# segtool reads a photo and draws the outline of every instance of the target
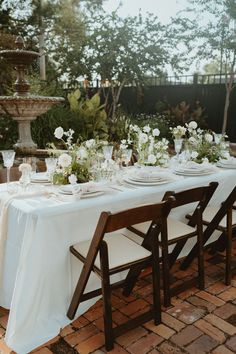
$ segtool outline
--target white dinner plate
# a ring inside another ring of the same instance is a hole
[[[95,189],[93,189],[82,192],[81,197],[82,198],[86,198],[95,197],[104,194],[104,191],[101,190],[97,188]],[[77,186],[77,190],[78,194],[80,191],[80,187],[79,185],[74,187],[71,186],[73,185],[64,185],[59,188],[59,192],[62,194],[69,195],[73,195],[73,188],[75,188],[75,192],[76,192],[76,188]]]
[[[174,170],[174,173],[178,175],[189,176],[199,176],[211,174],[216,172],[215,170],[211,169],[209,170],[196,171],[186,170]]]
[[[225,162],[221,161],[218,161],[217,164],[218,167],[229,169],[235,169],[236,167],[236,163],[230,163],[230,161],[226,162],[225,160]]]
[[[163,177],[158,176],[160,177],[141,177],[129,176],[128,178],[133,181],[137,182],[152,183],[158,182],[167,179]]]
[[[171,179],[166,179],[162,178],[164,179],[157,181],[153,182],[155,181],[146,182],[148,181],[137,181],[133,180],[128,177],[124,177],[123,180],[128,183],[142,186],[154,186],[163,184],[167,183],[172,182]]]
[[[44,173],[36,173],[32,175],[31,178],[31,182],[34,183],[48,183],[50,182],[48,176]]]
[[[82,199],[96,197],[104,194],[104,191],[92,191],[90,192],[83,192],[80,197]],[[72,195],[72,192],[68,191],[66,191],[61,189],[60,188],[59,193],[66,195]]]

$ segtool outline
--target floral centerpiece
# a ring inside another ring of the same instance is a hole
[[[187,137],[185,143],[185,157],[187,160],[191,160],[199,163],[208,161],[209,162],[216,162],[222,158],[227,158],[229,153],[225,139],[228,136],[224,135],[216,134],[208,130],[204,130],[200,129],[195,121],[190,122],[185,124],[186,134]]]
[[[140,164],[154,166],[166,166],[169,160],[168,145],[169,144],[168,140],[164,138],[160,139],[159,137],[160,133],[159,129],[157,128],[152,129],[149,125],[145,125],[142,129],[136,125],[130,125],[130,138],[133,142],[134,147],[138,154],[138,163]]]
[[[170,127],[170,130],[172,134],[174,140],[175,139],[182,139],[185,135],[187,129],[186,128],[186,127],[178,125],[179,126],[174,127]]]
[[[54,184],[63,184],[81,182],[88,182],[91,178],[91,168],[92,162],[98,154],[98,150],[101,145],[101,142],[98,142],[93,139],[88,140],[84,142],[79,145],[73,143],[73,136],[74,132],[71,128],[67,131],[64,131],[62,127],[57,127],[54,133],[55,137],[65,146],[65,150],[60,150],[56,149],[55,145],[51,144],[52,149],[50,151],[53,155],[58,157],[57,166],[52,178]]]

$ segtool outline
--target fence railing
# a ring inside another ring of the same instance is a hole
[[[147,86],[166,86],[171,85],[169,86],[178,85],[201,85],[220,84],[224,84],[228,81],[230,74],[221,73],[223,74],[210,74],[206,75],[200,74],[189,75],[173,76],[168,76],[156,77],[154,76],[146,77],[144,81]],[[89,81],[86,79],[82,81],[78,81],[78,83],[69,86],[67,82],[63,84],[64,89],[72,89],[79,88],[83,87],[85,89],[90,88],[94,88],[109,87],[111,83],[107,80],[102,81],[98,79],[91,81]],[[133,87],[137,86],[135,82],[124,85],[127,87]],[[236,84],[236,75],[234,75],[234,81]]]

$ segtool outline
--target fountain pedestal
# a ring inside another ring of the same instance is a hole
[[[36,152],[37,146],[32,139],[31,132],[31,121],[36,119],[40,115],[48,111],[52,106],[64,101],[64,98],[60,97],[54,97],[34,96],[29,94],[29,90],[30,86],[28,82],[25,78],[25,73],[27,68],[33,61],[39,57],[39,53],[31,51],[24,50],[24,44],[23,39],[19,36],[15,41],[17,49],[15,50],[4,50],[0,51],[0,56],[9,62],[16,70],[17,74],[17,78],[14,85],[15,92],[13,96],[0,96],[0,114],[7,114],[18,122],[19,139],[14,146],[20,153],[31,154]]]

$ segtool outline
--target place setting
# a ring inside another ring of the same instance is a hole
[[[126,183],[137,186],[146,187],[156,186],[172,182],[178,179],[175,175],[165,168],[152,167],[146,166],[147,167],[138,168],[134,168],[132,169],[127,173],[123,176],[123,181]]]
[[[198,176],[207,175],[218,172],[219,170],[217,167],[209,163],[197,163],[193,161],[189,161],[187,162],[178,164],[174,169],[173,172],[178,175],[187,176],[191,177],[192,176]]]
[[[236,169],[236,158],[232,156],[229,156],[229,157],[225,159],[221,159],[218,161],[216,165],[221,168],[230,169]]]
[[[87,182],[89,183],[74,184],[64,185],[59,187],[58,189],[58,193],[63,195],[70,196],[75,196],[80,198],[81,199],[92,198],[100,196],[104,194],[107,189],[106,187],[100,184],[92,182]]]

